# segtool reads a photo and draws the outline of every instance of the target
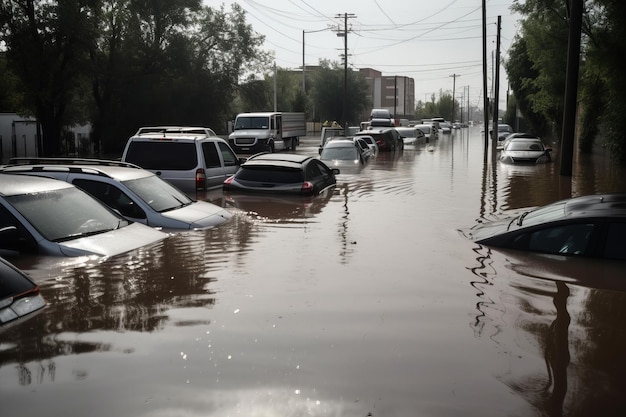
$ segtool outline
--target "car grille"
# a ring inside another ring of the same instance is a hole
[[[253,145],[257,142],[255,137],[242,137],[240,138],[236,138],[234,142],[236,146],[248,146]]]

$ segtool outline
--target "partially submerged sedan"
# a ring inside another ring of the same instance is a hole
[[[163,240],[167,234],[142,224],[130,222],[85,192],[71,184],[53,179],[22,175],[0,174],[0,253],[18,254],[25,253],[58,256],[83,256],[87,255],[112,256]]]
[[[552,149],[545,146],[539,137],[520,137],[509,140],[506,140],[502,150],[501,150],[499,158],[501,162],[516,164],[538,164],[551,162],[551,153]]]
[[[626,260],[626,193],[582,196],[563,200],[538,208],[530,209],[517,216],[477,225],[467,232],[468,237],[479,244],[509,249],[552,254]]]
[[[223,183],[223,191],[275,193],[307,196],[316,195],[328,188],[336,185],[336,176],[340,171],[336,169],[332,169],[319,160],[310,156],[295,154],[277,153],[260,153],[249,158],[246,162],[242,164],[237,172]]]

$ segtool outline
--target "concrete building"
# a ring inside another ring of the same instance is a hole
[[[415,82],[413,78],[402,76],[383,76],[380,71],[370,68],[364,68],[359,70],[364,76],[368,83],[369,87],[369,99],[372,104],[372,108],[383,108],[388,110],[393,114],[396,119],[405,118],[411,119],[414,118],[415,108]],[[367,120],[369,117],[369,110],[363,114],[362,120]]]

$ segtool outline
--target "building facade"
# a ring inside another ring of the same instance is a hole
[[[381,108],[389,110],[392,115],[397,119],[404,118],[413,119],[415,112],[415,82],[413,78],[402,76],[383,76],[380,71],[370,68],[364,68],[359,70],[364,76],[367,81],[369,88],[369,94],[368,98],[372,104],[372,108]],[[369,110],[362,115],[363,120],[369,119]]]

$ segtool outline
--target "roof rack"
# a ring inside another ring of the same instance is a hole
[[[110,166],[114,166],[134,168],[140,168],[138,165],[126,162],[114,160],[93,159],[85,158],[75,158],[53,157],[15,157],[9,159],[7,165],[40,165],[44,164],[55,165],[89,165]]]
[[[204,135],[210,137],[216,136],[215,132],[212,129],[204,127],[184,126],[152,126],[150,127],[140,127],[135,135],[150,134],[177,134],[200,135]]]

